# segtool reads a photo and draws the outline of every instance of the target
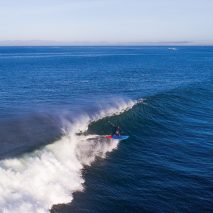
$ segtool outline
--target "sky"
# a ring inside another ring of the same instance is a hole
[[[206,43],[213,44],[213,0],[35,0],[5,0],[0,0],[0,44],[11,42],[15,44],[26,42],[30,43],[37,42],[49,43],[53,42],[70,43],[132,43],[167,42],[182,43],[186,42],[199,43]]]

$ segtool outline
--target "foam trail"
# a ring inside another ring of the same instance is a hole
[[[85,165],[90,165],[94,161],[96,157],[100,157],[105,158],[106,153],[116,149],[118,145],[118,141],[113,140],[109,141],[97,135],[80,136],[75,134],[80,130],[84,131],[87,129],[90,122],[108,116],[115,114],[118,114],[133,107],[137,102],[129,101],[108,109],[102,109],[99,114],[96,115],[91,118],[87,115],[82,116],[78,121],[72,124],[64,120],[64,136],[59,140],[31,153],[25,154],[18,158],[8,159],[0,161],[0,212],[7,213],[11,212],[22,213],[28,212],[37,213],[49,212],[53,204],[58,204],[71,202],[73,198],[72,195],[74,191],[83,191],[83,186],[84,180],[82,176],[82,170]]]

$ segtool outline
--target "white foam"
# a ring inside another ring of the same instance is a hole
[[[24,212],[40,213],[49,212],[53,204],[58,204],[71,202],[73,198],[72,194],[76,191],[83,191],[84,187],[83,186],[84,180],[82,176],[82,170],[85,165],[90,165],[95,159],[97,157],[105,158],[107,153],[117,148],[118,144],[118,141],[110,141],[96,135],[90,135],[86,136],[80,135],[76,135],[76,132],[86,130],[90,122],[96,120],[100,119],[106,116],[110,116],[114,114],[118,114],[133,107],[138,102],[131,101],[123,103],[107,109],[101,109],[97,115],[90,117],[87,115],[82,115],[78,120],[72,124],[64,119],[64,136],[59,140],[31,153],[20,156],[19,158],[7,159],[0,161],[0,212],[7,213],[26,213]]]

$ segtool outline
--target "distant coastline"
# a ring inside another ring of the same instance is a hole
[[[181,41],[177,41],[159,42],[155,41],[151,42],[104,42],[66,42],[58,41],[40,40],[0,40],[0,46],[213,46],[213,43],[209,42],[201,42]]]

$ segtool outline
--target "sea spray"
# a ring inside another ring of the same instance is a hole
[[[29,212],[39,213],[48,212],[54,204],[58,204],[71,202],[73,198],[72,194],[76,191],[83,191],[84,187],[83,186],[84,180],[82,176],[82,170],[85,165],[90,165],[98,157],[105,158],[107,153],[117,148],[119,142],[115,140],[108,140],[103,137],[96,135],[77,135],[76,133],[80,131],[86,131],[90,122],[94,122],[107,116],[111,116],[115,114],[119,114],[132,108],[139,101],[132,101],[124,102],[117,104],[110,108],[101,109],[96,115],[91,116],[85,115],[81,115],[75,122],[71,123],[63,117],[63,128],[64,136],[59,140],[31,153],[27,153],[19,157],[11,159],[7,159],[0,161],[0,211],[5,213],[10,212],[14,212],[18,213]]]

